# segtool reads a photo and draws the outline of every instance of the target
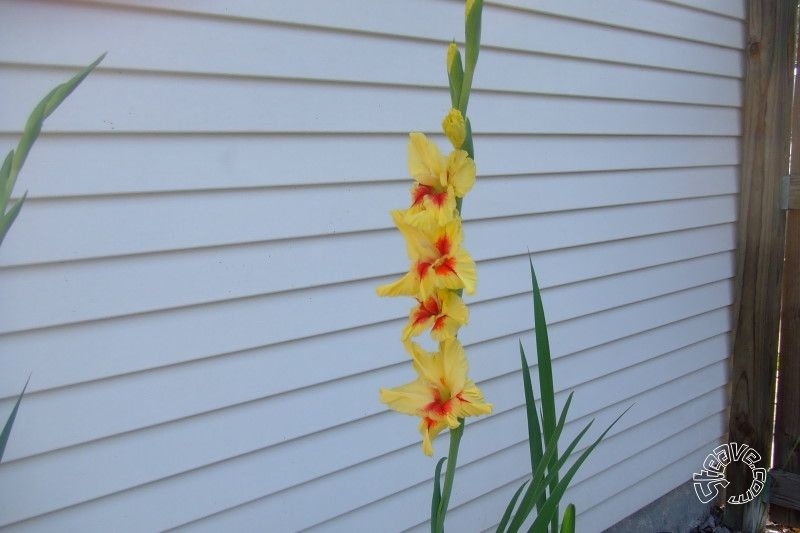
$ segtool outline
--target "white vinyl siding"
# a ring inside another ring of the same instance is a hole
[[[297,0],[124,0],[72,1],[17,0],[0,3],[0,149],[10,149],[38,98],[105,50],[108,57],[47,121],[15,189],[30,196],[0,250],[0,416],[5,417],[28,375],[32,375],[0,472],[0,523],[18,531],[264,530],[377,531],[425,530],[435,460],[422,456],[415,420],[389,411],[378,400],[378,388],[397,386],[413,377],[399,338],[411,301],[375,297],[375,286],[397,278],[408,265],[404,245],[387,212],[408,203],[407,133],[422,130],[446,145],[438,126],[449,106],[444,60],[447,44],[463,32],[463,3],[453,0]],[[478,262],[478,293],[470,299],[471,323],[461,331],[474,378],[495,407],[494,415],[468,421],[447,528],[458,532],[492,529],[529,467],[517,341],[521,338],[535,361],[527,249],[533,253],[548,315],[559,403],[575,390],[567,439],[595,417],[591,438],[632,403],[636,403],[579,472],[566,498],[576,504],[580,529],[599,532],[687,480],[726,432],[729,336],[739,175],[745,4],[742,0],[609,0],[605,2],[506,0],[486,3],[483,41],[470,108],[479,178],[464,204],[466,246]],[[447,453],[446,435],[435,442],[438,457]]]

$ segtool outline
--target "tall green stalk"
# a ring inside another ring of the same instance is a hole
[[[460,52],[454,42],[449,48],[447,58],[447,70],[452,107],[460,112],[464,118],[466,134],[461,149],[465,150],[470,158],[474,161],[474,150],[471,125],[466,113],[473,78],[479,52],[483,0],[467,0],[465,16],[465,54],[466,66],[462,65]],[[431,533],[443,533],[445,520],[454,479],[460,442],[464,432],[465,420],[461,418],[458,427],[450,430],[450,443],[444,482],[444,487],[440,490],[440,481],[439,477],[443,461],[438,462],[435,470],[434,489],[432,500]],[[457,198],[456,204],[458,215],[462,214],[462,198]],[[458,290],[459,297],[464,291]]]
[[[450,443],[445,476],[444,485],[436,510],[435,516],[432,516],[431,525],[431,529],[432,533],[444,533],[444,523],[451,493],[454,479],[460,442],[463,435],[465,420],[459,418],[460,426],[450,431]],[[437,473],[437,487],[438,485],[438,471]]]

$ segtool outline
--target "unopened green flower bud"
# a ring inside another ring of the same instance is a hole
[[[460,51],[455,42],[451,42],[448,48],[447,57],[447,69],[450,91],[452,107],[458,107],[463,81],[463,69]]]

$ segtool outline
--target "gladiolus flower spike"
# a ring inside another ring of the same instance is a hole
[[[463,199],[474,186],[476,175],[471,126],[466,110],[479,48],[482,0],[468,0],[465,15],[466,60],[464,64],[456,41],[448,45],[446,67],[450,89],[451,105],[442,122],[442,129],[454,148],[445,156],[436,143],[420,132],[409,133],[408,170],[413,179],[410,207],[390,212],[395,224],[405,239],[410,265],[408,272],[398,280],[376,288],[380,296],[408,296],[416,299],[401,337],[410,356],[418,378],[402,386],[380,389],[380,400],[397,412],[418,417],[423,451],[428,456],[433,455],[433,440],[447,427],[450,431],[450,446],[443,486],[440,477],[444,457],[436,465],[431,510],[431,533],[442,533],[453,482],[459,446],[466,417],[490,414],[493,406],[486,402],[481,391],[468,375],[468,363],[463,347],[457,338],[458,330],[468,322],[469,312],[461,297],[463,292],[472,294],[476,291],[477,278],[475,262],[463,246],[463,232],[461,210]],[[410,340],[427,332],[439,344],[436,352],[428,352]]]
[[[401,337],[411,355],[418,378],[410,383],[393,389],[381,389],[381,400],[395,411],[421,418],[419,429],[423,439],[423,452],[433,455],[433,439],[446,428],[461,433],[465,417],[491,413],[492,406],[485,402],[479,389],[467,376],[468,363],[462,346],[457,339],[458,330],[468,322],[469,312],[461,297],[462,291],[472,295],[476,291],[477,279],[475,262],[463,246],[461,202],[473,187],[476,179],[476,166],[473,160],[471,130],[464,106],[459,105],[469,91],[477,53],[481,2],[469,2],[467,10],[467,63],[464,71],[458,45],[454,42],[448,47],[446,63],[451,89],[451,106],[442,123],[443,131],[454,147],[445,155],[436,143],[420,131],[409,134],[408,155],[408,170],[413,179],[410,207],[390,212],[395,224],[405,239],[410,265],[408,272],[396,281],[376,288],[380,296],[407,296],[416,299]],[[438,351],[429,353],[409,340],[427,332],[438,345]],[[451,481],[453,464],[447,465]],[[451,463],[456,461],[451,449]]]

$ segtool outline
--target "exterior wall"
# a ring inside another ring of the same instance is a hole
[[[411,372],[398,338],[410,301],[376,298],[374,286],[397,277],[408,266],[401,237],[387,213],[407,201],[405,154],[408,131],[437,132],[449,102],[444,69],[445,45],[462,31],[463,4],[452,0],[266,2],[259,0],[116,0],[76,2],[15,1],[0,3],[0,149],[10,148],[39,96],[107,49],[107,59],[47,122],[16,187],[30,196],[0,252],[0,398],[0,413],[7,413],[29,372],[32,378],[0,470],[0,523],[22,531],[195,529],[425,530],[434,462],[421,454],[415,420],[384,410],[376,390],[408,381]],[[581,531],[600,531],[688,480],[726,430],[728,336],[738,179],[744,2],[728,0],[582,2],[503,0],[485,6],[482,50],[470,105],[480,180],[464,204],[467,246],[479,262],[479,285],[469,326],[462,330],[474,377],[496,408],[494,415],[468,423],[448,523],[453,531],[489,530],[526,474],[528,454],[516,341],[521,337],[533,354],[532,313],[526,251],[533,251],[549,319],[559,402],[576,391],[567,438],[594,417],[597,433],[627,406],[636,403],[581,470],[567,498],[577,504]],[[446,453],[446,436],[435,442],[438,455]]]

